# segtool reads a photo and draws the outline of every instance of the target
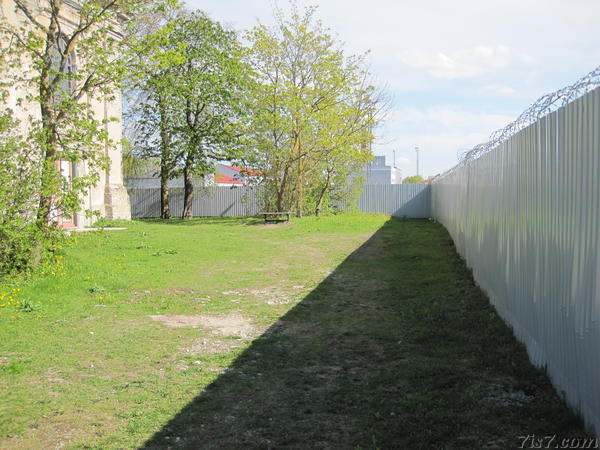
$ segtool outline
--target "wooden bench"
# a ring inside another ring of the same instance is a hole
[[[287,211],[288,212],[262,212],[258,213],[259,216],[263,216],[265,223],[273,223],[286,222],[290,220],[291,212]]]

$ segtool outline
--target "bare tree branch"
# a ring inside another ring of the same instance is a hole
[[[21,11],[34,26],[44,33],[48,33],[48,29],[44,26],[36,19],[23,0],[14,0],[15,4],[15,8]]]

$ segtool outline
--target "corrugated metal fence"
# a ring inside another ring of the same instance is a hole
[[[261,191],[259,187],[239,187],[233,188],[213,186],[209,187],[195,187],[192,210],[194,217],[232,216],[249,216],[254,215],[261,210],[259,201]],[[132,211],[132,218],[153,218],[160,217],[160,188],[134,188],[128,187]],[[171,187],[169,204],[172,217],[181,217],[183,209],[183,189]]]
[[[459,251],[473,270],[475,279],[487,293],[499,312],[513,327],[518,338],[525,343],[533,363],[546,367],[558,391],[564,391],[568,402],[580,410],[585,419],[600,433],[600,137],[600,89],[596,89],[523,130],[492,151],[458,168],[432,185],[432,213],[450,232]]]
[[[430,185],[366,185],[358,203],[359,210],[363,212],[389,214],[394,216],[412,218],[426,218],[430,216]],[[260,187],[232,187],[196,187],[193,202],[193,216],[198,217],[221,216],[251,216],[260,211],[260,200],[262,192]],[[130,198],[133,218],[151,218],[160,216],[160,188],[146,188],[128,187]],[[171,213],[173,217],[181,216],[183,205],[183,189],[170,188],[170,202]]]
[[[372,185],[366,185],[358,202],[358,209],[363,212],[387,214],[398,217],[415,218],[430,218],[430,185],[414,184],[378,185]]]

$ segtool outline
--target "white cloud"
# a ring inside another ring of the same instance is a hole
[[[471,77],[482,75],[490,71],[504,68],[508,66],[511,58],[511,51],[507,46],[501,45],[495,46],[481,46],[465,49],[459,49],[448,54],[441,52],[437,52],[433,53],[414,49],[406,51],[399,55],[399,58],[402,63],[412,68],[423,69],[431,76],[436,78],[451,79]]]
[[[500,96],[513,96],[517,95],[517,91],[513,88],[508,86],[496,84],[486,85],[479,88],[479,91],[482,93],[495,95]]]
[[[396,152],[397,164],[402,165],[404,174],[416,174],[416,168],[414,148],[419,147],[420,170],[423,174],[430,175],[443,172],[457,163],[457,155],[463,151],[488,140],[489,136],[494,130],[503,127],[514,119],[519,111],[511,111],[489,112],[472,110],[450,105],[436,105],[428,107],[418,108],[412,107],[402,108],[395,111],[392,120],[386,124],[383,131],[386,142],[380,142],[375,146],[376,153],[384,152],[390,157],[394,149]]]
[[[414,146],[421,147],[420,169],[424,175],[440,172],[455,164],[457,150],[475,145],[486,140],[491,132],[507,124],[540,95],[571,83],[597,65],[600,58],[600,47],[597,42],[600,0],[575,0],[580,7],[574,7],[572,2],[553,0],[545,2],[516,0],[494,0],[490,2],[467,0],[418,2],[414,1],[378,0],[376,8],[357,0],[296,0],[301,10],[305,5],[320,4],[316,15],[345,45],[347,53],[361,53],[371,48],[371,69],[381,83],[387,85],[396,99],[393,116],[383,128],[383,138],[374,146],[375,152],[384,151],[390,162],[395,149],[397,158],[404,158],[410,162],[400,166],[405,175],[414,174],[416,169]],[[184,0],[189,6],[207,10],[216,19],[242,30],[255,25],[257,20],[272,25],[271,0]],[[283,10],[289,11],[289,0],[275,0]]]
[[[521,52],[517,54],[517,57],[519,61],[525,64],[533,64],[535,61],[535,59],[530,55],[526,53]]]
[[[433,130],[438,131],[447,130],[451,130],[455,132],[479,132],[486,131],[490,132],[505,125],[510,122],[516,117],[518,112],[490,113],[466,110],[452,105],[436,105],[431,107],[419,108],[410,107],[395,110],[393,117],[388,126],[392,126],[396,130],[417,129],[425,131]]]

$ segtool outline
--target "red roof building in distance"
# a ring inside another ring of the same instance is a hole
[[[218,173],[216,173],[215,176],[215,184],[220,185],[244,185],[244,182],[240,180]]]
[[[225,165],[225,167],[229,168],[241,174],[243,174],[249,176],[259,176],[260,174],[259,170],[247,168],[245,169],[242,168],[237,166],[233,166]]]
[[[249,178],[260,176],[260,172],[255,169],[242,168],[237,166],[222,164],[217,164],[215,174],[215,184],[222,186],[237,186],[249,184]]]

